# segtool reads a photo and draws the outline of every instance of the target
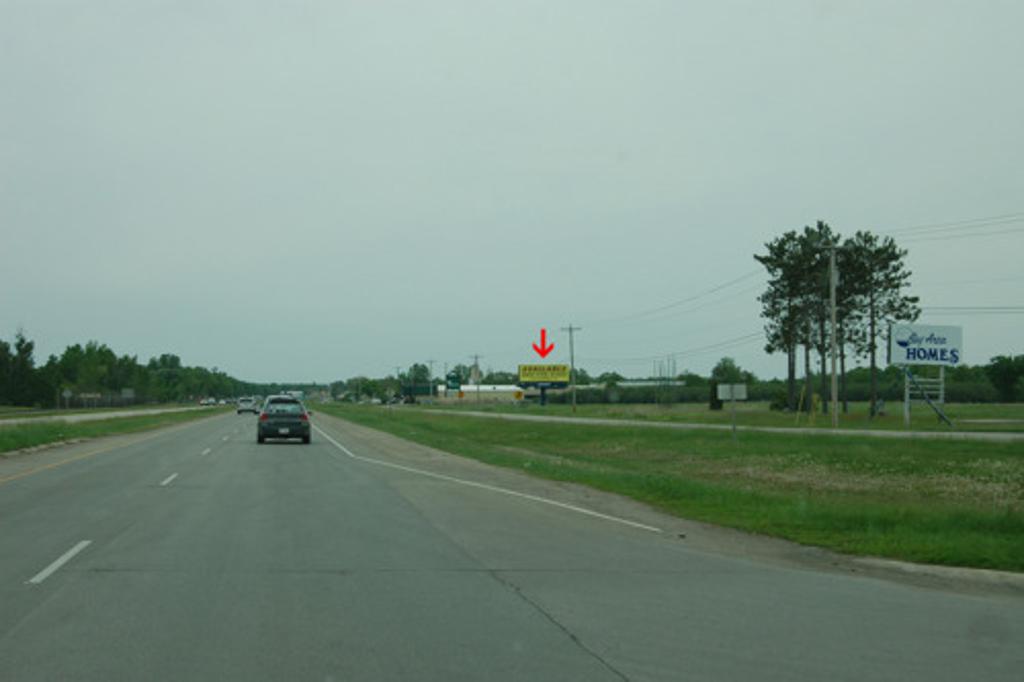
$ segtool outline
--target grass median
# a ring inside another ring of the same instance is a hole
[[[210,411],[204,410],[123,417],[74,423],[51,421],[0,426],[0,457],[13,451],[57,442],[139,432],[186,422],[222,413],[227,410]]]
[[[741,433],[734,442],[730,434],[712,431],[673,431],[626,426],[528,423],[466,417],[409,407],[395,408],[329,405],[320,408],[325,412],[429,446],[496,465],[518,469],[540,477],[575,482],[632,497],[679,516],[783,538],[853,554],[879,556],[926,563],[1024,571],[1024,447],[1018,444],[912,440],[898,441],[854,435]]]
[[[437,409],[482,411],[550,416],[568,416],[727,425],[731,423],[732,417],[729,403],[721,410],[710,410],[706,403],[640,404],[580,404],[574,414],[569,404],[555,403],[542,407],[533,403],[514,404],[486,402],[476,403],[470,390],[463,402],[436,404]],[[1024,403],[1010,404],[980,404],[950,403],[942,406],[958,431],[1024,431]],[[818,413],[809,415],[770,410],[767,402],[739,402],[736,407],[736,421],[737,425],[779,427],[832,428],[830,415]],[[889,405],[886,414],[870,417],[867,402],[851,402],[848,413],[840,415],[839,428],[854,430],[905,430],[901,405]],[[910,429],[917,431],[950,431],[950,427],[940,421],[927,405],[914,403]]]

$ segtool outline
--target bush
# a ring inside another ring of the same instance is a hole
[[[723,401],[719,400],[717,396],[718,381],[713,379],[709,383],[709,410],[723,410]]]
[[[773,393],[770,401],[769,408],[774,411],[787,411],[789,407],[787,393],[785,389],[778,389]]]

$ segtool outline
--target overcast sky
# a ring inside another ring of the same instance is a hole
[[[725,353],[762,376],[784,376],[785,357],[764,355],[757,295],[765,281],[756,273],[712,294],[655,314],[636,316],[755,272],[754,253],[777,234],[825,219],[838,231],[893,231],[910,251],[913,289],[926,305],[1020,305],[1024,296],[1024,39],[1024,2],[707,2],[612,0],[341,2],[61,2],[0,0],[0,336],[10,339],[19,325],[37,342],[39,362],[69,344],[94,339],[144,360],[163,352],[249,380],[326,381],[360,373],[379,376],[416,361],[436,360],[435,372],[479,352],[484,367],[507,369],[535,358],[529,346],[544,325],[557,345],[551,359],[568,360],[568,343],[558,327],[576,323],[578,363],[588,370],[650,374],[654,355],[700,348],[676,359],[676,368],[705,372]],[[1022,350],[1024,315],[923,315],[922,322],[963,325],[967,363]],[[1001,215],[1011,221],[919,233],[903,228]]]

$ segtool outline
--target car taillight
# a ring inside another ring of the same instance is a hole
[[[266,412],[260,414],[259,419],[261,421],[267,421],[269,417],[269,416]]]
[[[308,421],[308,416],[305,412],[300,415],[300,419],[303,421]]]

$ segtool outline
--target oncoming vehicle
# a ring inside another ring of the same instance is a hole
[[[244,412],[250,412],[254,414],[259,414],[260,411],[253,397],[240,397],[237,402],[236,413],[240,414]]]
[[[275,395],[267,398],[259,415],[257,437],[257,442],[263,444],[267,438],[301,438],[304,444],[309,444],[311,429],[308,412],[300,401],[291,396],[285,395]]]

